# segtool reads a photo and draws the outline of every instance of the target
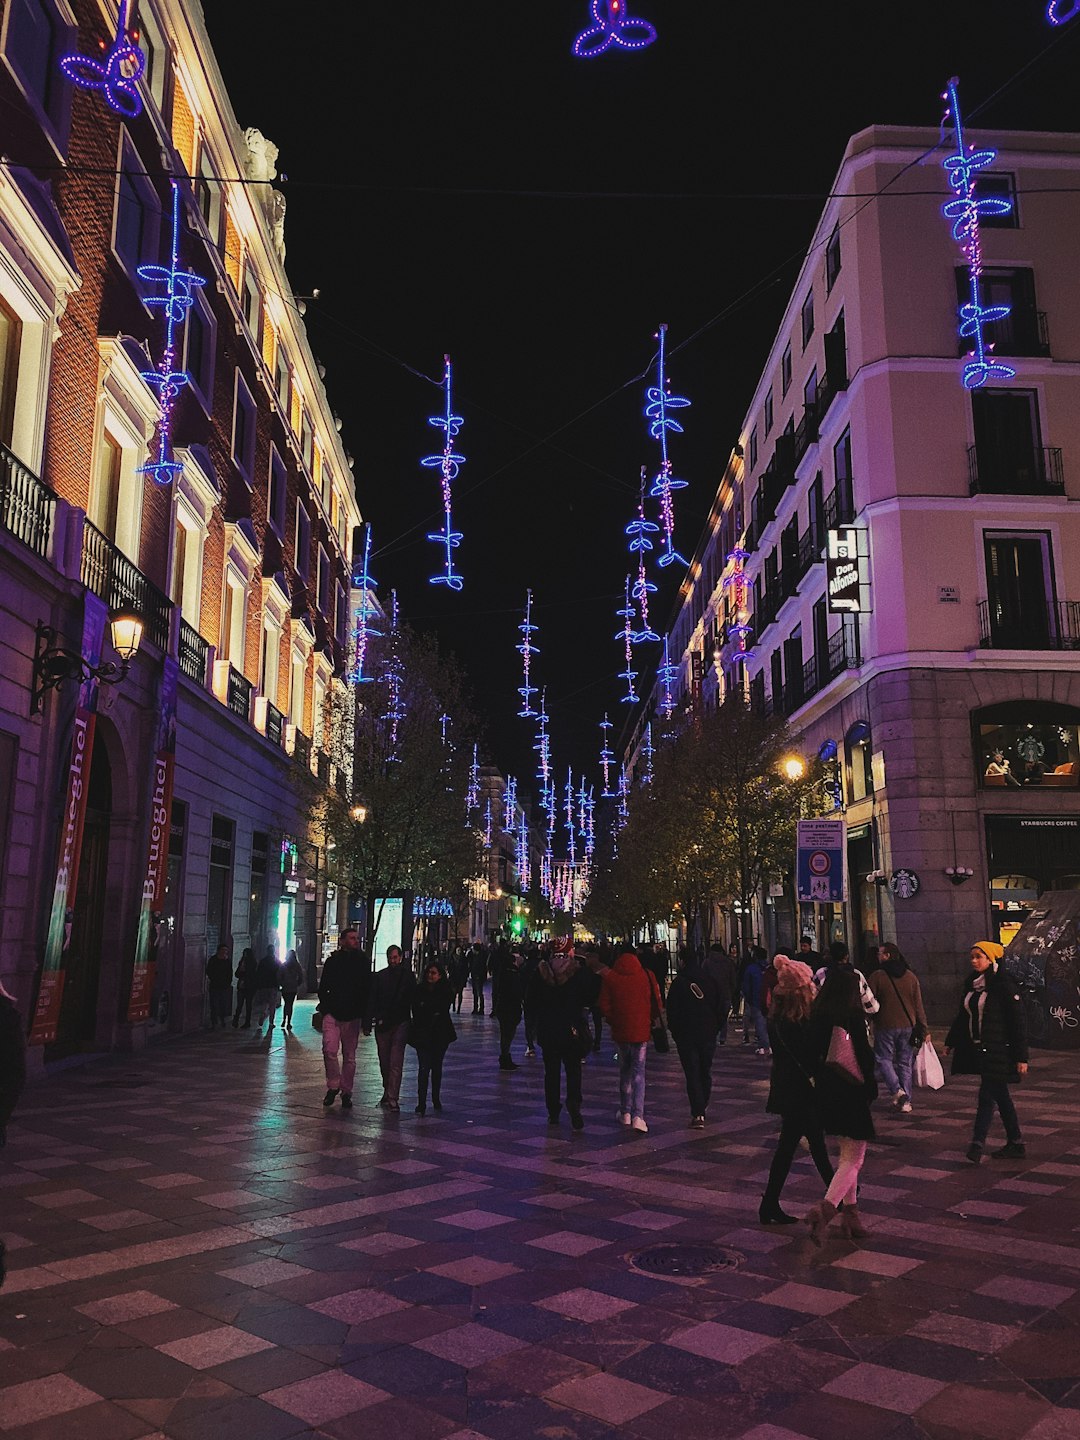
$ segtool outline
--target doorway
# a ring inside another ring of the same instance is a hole
[[[99,734],[92,753],[81,854],[74,899],[70,938],[64,957],[65,978],[56,1041],[46,1048],[46,1060],[51,1061],[95,1047],[102,941],[107,900],[106,892],[113,791],[111,766],[105,745]]]

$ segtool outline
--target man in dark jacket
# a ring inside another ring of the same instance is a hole
[[[365,1025],[365,1034],[374,1028],[383,1089],[379,1105],[394,1112],[398,1111],[403,1064],[408,1035],[414,978],[411,968],[404,963],[401,948],[392,944],[387,951],[387,966],[375,975],[371,985]]]
[[[527,1002],[535,1020],[537,1039],[543,1054],[545,1099],[550,1125],[558,1124],[562,1106],[561,1093],[562,1071],[566,1076],[566,1106],[574,1130],[584,1129],[582,1113],[582,1062],[591,1042],[586,1012],[599,996],[600,980],[574,956],[569,946],[556,941],[550,955],[539,962],[530,979]]]
[[[484,987],[487,976],[487,952],[483,946],[479,945],[473,948],[470,959],[469,974],[473,999],[473,1009],[471,1013],[483,1015],[485,1011],[485,996]]]
[[[727,1025],[736,992],[737,974],[736,960],[720,942],[713,942],[710,946],[703,964],[703,969],[717,987],[719,1008],[721,1019],[716,1041],[721,1045],[726,1044]]]
[[[720,1026],[726,1022],[729,1005],[723,1001],[717,984],[711,973],[698,963],[692,951],[685,964],[672,981],[667,996],[667,1019],[683,1067],[691,1115],[691,1128],[703,1129],[712,1086],[711,1070]]]
[[[318,990],[320,1012],[322,1016],[322,1047],[327,1087],[324,1106],[331,1107],[340,1090],[342,1108],[351,1108],[357,1046],[371,986],[371,962],[360,948],[358,934],[353,926],[341,933],[339,949],[331,953],[325,962]]]
[[[511,1047],[522,1017],[526,976],[523,957],[519,951],[499,948],[492,974],[493,990],[493,1013],[499,1021],[500,1041],[499,1068],[505,1070],[514,1070],[518,1067],[511,1054]]]
[[[228,1022],[231,1012],[231,991],[232,967],[227,945],[221,943],[207,962],[205,972],[208,984],[211,1029],[224,1028]]]

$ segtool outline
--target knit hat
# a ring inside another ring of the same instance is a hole
[[[556,984],[564,983],[577,968],[578,962],[572,952],[554,950],[547,962],[553,978]]]
[[[802,961],[794,960],[784,954],[778,954],[774,957],[773,964],[778,976],[774,990],[781,993],[791,993],[813,986],[813,973],[810,967]]]
[[[573,938],[569,935],[562,935],[554,938],[552,942],[552,955],[569,954],[573,951]]]
[[[1005,949],[999,943],[983,940],[975,942],[971,948],[980,950],[995,966],[1003,957]]]

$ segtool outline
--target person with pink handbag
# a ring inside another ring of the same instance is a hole
[[[811,1239],[818,1246],[842,1202],[841,1225],[848,1238],[855,1240],[866,1237],[857,1206],[857,1188],[868,1142],[876,1137],[870,1107],[877,1095],[874,1054],[869,1042],[858,980],[853,970],[837,967],[830,971],[812,1007],[810,1020],[811,1042],[809,1050],[814,1059],[813,1078],[818,1111],[825,1134],[839,1139],[839,1162],[822,1201],[807,1214]]]

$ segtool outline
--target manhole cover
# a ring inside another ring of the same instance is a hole
[[[697,1277],[718,1269],[733,1268],[738,1265],[741,1257],[736,1252],[713,1246],[664,1244],[653,1246],[632,1257],[633,1268],[655,1275]]]

